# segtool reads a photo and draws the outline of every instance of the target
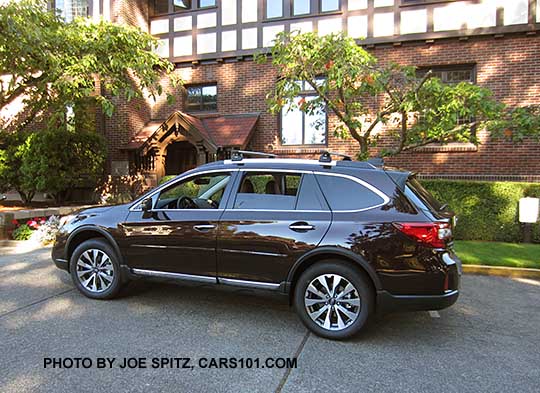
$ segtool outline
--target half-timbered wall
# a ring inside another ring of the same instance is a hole
[[[540,15],[537,11],[539,0],[464,0],[460,1],[414,0],[339,0],[339,10],[322,12],[323,0],[309,0],[310,13],[294,16],[294,0],[218,0],[215,7],[197,8],[198,2],[193,0],[190,10],[151,17],[149,21],[150,32],[158,38],[160,43],[159,53],[176,62],[245,56],[270,46],[276,34],[282,31],[316,31],[321,34],[343,31],[364,45],[415,40],[427,40],[450,37],[505,33],[536,30],[540,25]],[[269,18],[266,11],[268,1],[281,2],[282,16]]]

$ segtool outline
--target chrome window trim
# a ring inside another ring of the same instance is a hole
[[[231,168],[227,169],[215,169],[193,173],[181,177],[174,181],[165,183],[157,188],[149,194],[141,197],[132,204],[129,210],[130,212],[137,211],[142,211],[142,209],[137,209],[134,207],[144,199],[151,198],[158,193],[165,187],[171,186],[188,178],[209,173],[238,172],[266,172],[297,173],[341,177],[355,182],[365,187],[376,194],[383,199],[382,203],[372,206],[360,209],[346,210],[333,210],[329,209],[323,210],[288,210],[266,209],[181,209],[183,211],[213,211],[217,212],[230,211],[247,211],[270,212],[324,212],[347,213],[352,213],[361,212],[377,208],[385,205],[390,202],[390,198],[376,187],[365,181],[350,175],[338,173],[333,173],[301,169],[300,170],[271,168],[270,169],[260,168]],[[276,159],[250,159],[250,162],[256,161],[263,161],[267,163],[278,162]],[[179,209],[155,209],[151,211],[157,212],[178,211]],[[233,163],[238,163],[242,161],[230,161]],[[236,195],[239,193],[234,190],[232,192]],[[299,160],[293,159],[297,164]]]
[[[377,208],[385,205],[390,202],[390,198],[376,187],[365,181],[353,176],[345,174],[306,170],[280,169],[274,169],[276,168],[268,169],[246,168],[240,168],[239,172],[262,172],[297,173],[330,176],[346,178],[346,179],[351,180],[363,186],[376,194],[382,198],[383,202],[379,204],[361,209],[345,210],[334,210],[330,209],[316,210],[294,210],[272,209],[226,209],[229,211],[247,211],[270,212],[325,212],[348,213],[352,213],[361,212]]]
[[[193,177],[210,173],[216,173],[231,172],[231,174],[238,171],[238,168],[230,168],[228,169],[215,169],[197,172],[195,173],[189,173],[183,176],[179,174],[180,178],[174,179],[159,186],[148,194],[143,195],[133,202],[129,209],[130,212],[138,211],[142,211],[142,209],[137,209],[134,207],[145,199],[151,198],[158,193],[164,188],[174,185],[190,177]],[[180,209],[186,211],[203,211],[205,210],[214,211],[225,210],[223,209]],[[154,209],[151,211],[178,211],[178,209]]]

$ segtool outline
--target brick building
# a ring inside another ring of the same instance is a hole
[[[264,96],[274,85],[277,75],[271,65],[252,62],[253,54],[269,46],[276,33],[284,30],[316,31],[320,34],[344,31],[373,53],[382,63],[391,61],[432,70],[449,83],[465,80],[490,88],[502,102],[514,106],[540,103],[540,0],[182,0],[68,0],[56,3],[63,8],[67,19],[86,10],[91,18],[103,17],[114,22],[134,24],[157,37],[160,44],[159,53],[173,62],[186,87],[169,106],[164,97],[156,102],[119,103],[114,117],[100,119],[101,128],[109,140],[109,171],[116,176],[135,170],[141,171],[154,181],[166,174],[175,174],[219,156],[221,150],[233,147],[272,152],[282,156],[295,157],[313,156],[323,149],[355,154],[358,148],[355,140],[342,140],[333,135],[336,119],[329,112],[324,132],[312,126],[314,119],[300,113],[291,113],[279,116],[268,113]],[[488,132],[477,130],[481,144],[477,146],[461,143],[428,146],[390,159],[389,163],[436,177],[499,180],[540,181],[540,143],[530,140],[518,145],[502,141],[491,141]]]

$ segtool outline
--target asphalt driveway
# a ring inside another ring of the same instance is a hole
[[[166,391],[185,392],[370,392],[509,392],[538,392],[540,388],[540,281],[473,276],[464,276],[461,298],[454,307],[435,313],[424,312],[389,315],[375,320],[363,334],[348,342],[332,342],[309,334],[289,307],[284,297],[270,293],[167,282],[143,281],[132,283],[122,297],[113,301],[93,301],[85,298],[74,289],[67,274],[55,268],[49,258],[49,249],[7,256],[0,248],[0,392],[100,391],[131,392]],[[260,360],[297,357],[297,368],[205,368],[198,366],[201,360],[221,357]],[[90,368],[44,368],[45,358],[67,359],[88,358],[94,362]],[[190,368],[150,367],[152,358],[190,358]],[[146,368],[123,369],[118,367],[125,357],[147,358]],[[99,369],[95,366],[96,358],[116,358],[115,367]]]

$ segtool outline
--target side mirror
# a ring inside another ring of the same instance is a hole
[[[144,212],[148,212],[152,210],[153,204],[152,198],[145,198],[141,203],[141,207]]]

